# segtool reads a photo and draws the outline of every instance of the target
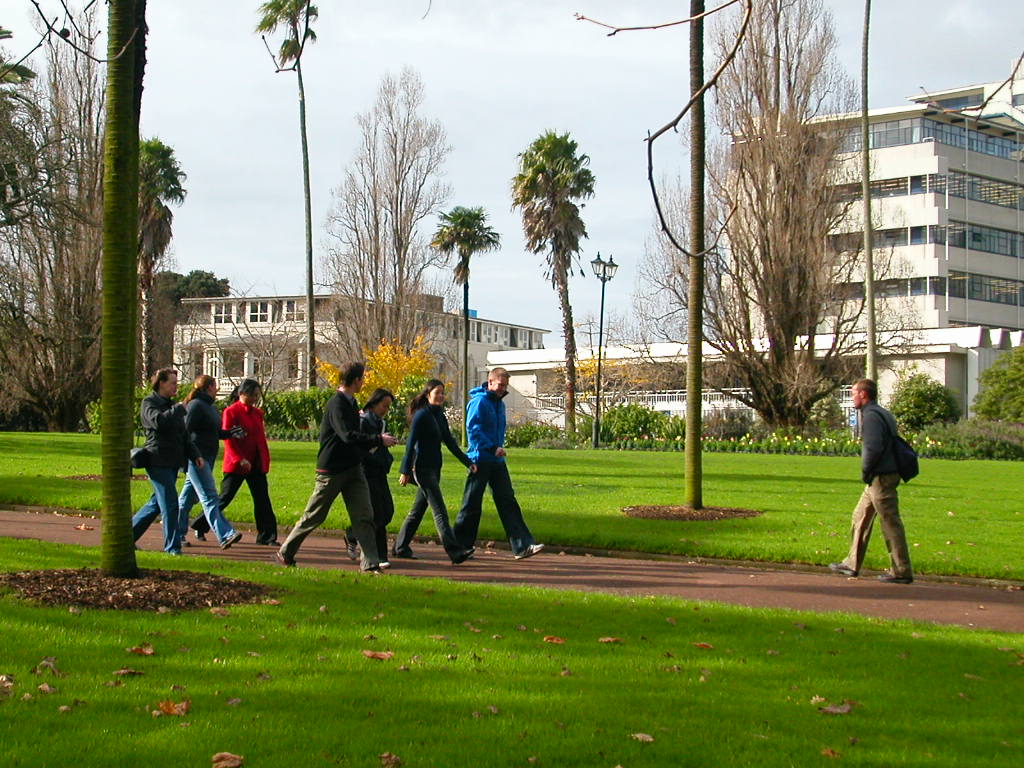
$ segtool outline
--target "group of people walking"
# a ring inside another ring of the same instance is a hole
[[[214,377],[199,375],[184,403],[175,403],[179,377],[174,369],[161,369],[152,378],[152,393],[142,401],[141,416],[149,459],[146,469],[154,492],[132,520],[136,541],[159,515],[163,517],[164,551],[177,555],[188,543],[188,513],[198,500],[204,511],[190,526],[200,541],[211,532],[225,550],[242,539],[223,514],[244,481],[252,492],[257,530],[256,543],[275,547],[274,560],[291,567],[305,538],[324,522],[336,497],[342,496],[350,518],[345,541],[349,556],[360,561],[361,570],[377,574],[391,566],[391,559],[415,559],[412,543],[428,507],[431,511],[438,537],[453,565],[473,558],[485,491],[489,486],[516,560],[527,558],[541,551],[524,521],[505,462],[505,410],[502,400],[508,392],[508,372],[502,368],[492,370],[485,385],[472,389],[466,415],[468,450],[464,452],[453,436],[444,410],[445,384],[431,378],[409,406],[410,428],[398,482],[418,487],[413,503],[389,551],[387,531],[395,512],[388,476],[394,460],[389,449],[398,442],[387,430],[384,421],[395,399],[387,389],[375,389],[360,410],[357,398],[365,382],[365,364],[353,361],[341,369],[341,385],[326,405],[321,424],[314,490],[300,518],[282,544],[277,541],[277,525],[269,496],[267,478],[270,462],[257,381],[246,378],[232,394],[229,406],[219,415],[214,402],[219,388]],[[462,505],[453,525],[441,491],[442,445],[468,469]],[[218,495],[213,474],[221,440],[225,443],[224,475]],[[177,473],[184,468],[187,477],[179,496],[176,491]]]

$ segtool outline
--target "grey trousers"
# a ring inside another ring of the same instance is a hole
[[[302,516],[293,528],[279,551],[286,560],[294,559],[304,539],[324,522],[336,497],[341,493],[349,515],[352,533],[359,543],[361,550],[361,568],[365,570],[379,566],[380,561],[373,522],[373,510],[368,486],[362,465],[358,465],[340,473],[334,474],[317,473],[315,487]]]
[[[880,518],[883,535],[889,554],[892,575],[899,577],[912,577],[912,570],[904,527],[899,513],[897,487],[900,481],[899,474],[893,473],[876,476],[870,485],[866,486],[852,514],[851,548],[842,565],[859,572],[867,549],[875,517]]]

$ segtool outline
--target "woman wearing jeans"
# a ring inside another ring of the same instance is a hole
[[[232,431],[221,429],[221,416],[214,404],[218,389],[217,380],[208,375],[201,375],[195,379],[192,390],[185,400],[187,410],[186,425],[203,458],[202,465],[189,461],[187,476],[178,500],[181,520],[187,524],[188,514],[197,500],[201,501],[204,512],[204,519],[212,529],[222,549],[227,549],[242,539],[242,534],[235,531],[222,512],[220,499],[213,475],[213,470],[219,450],[219,441],[237,434],[244,437],[244,431],[240,429]],[[187,528],[182,528],[182,542],[187,545]]]
[[[178,472],[190,459],[200,466],[205,463],[185,425],[186,406],[173,402],[178,386],[178,371],[165,367],[154,374],[151,381],[153,393],[142,400],[140,411],[141,422],[146,434],[145,450],[149,455],[149,465],[145,468],[153,488],[153,494],[132,519],[134,540],[138,540],[157,516],[163,516],[164,550],[173,555],[181,555],[182,531],[186,525],[180,520],[176,482]]]
[[[410,403],[409,412],[411,424],[399,480],[400,485],[407,486],[411,476],[418,488],[414,502],[395,540],[393,554],[397,558],[414,558],[410,545],[428,505],[432,510],[436,529],[447,554],[453,564],[462,563],[472,555],[472,548],[464,549],[457,542],[450,526],[447,510],[439,485],[442,463],[441,444],[446,445],[451,453],[472,472],[476,472],[476,465],[472,463],[453,438],[443,408],[445,400],[445,386],[440,380],[432,379],[427,381],[424,388]]]

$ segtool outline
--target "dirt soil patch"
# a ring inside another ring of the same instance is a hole
[[[653,505],[622,507],[622,512],[627,516],[637,518],[688,521],[713,521],[738,518],[746,518],[759,516],[763,513],[755,510],[736,508],[708,507],[697,509],[687,506]]]
[[[0,588],[6,587],[14,590],[20,597],[48,605],[62,605],[104,609],[165,611],[198,609],[256,602],[268,594],[268,588],[262,585],[201,572],[162,570],[140,570],[138,578],[123,578],[108,576],[96,569],[42,570],[0,573]]]

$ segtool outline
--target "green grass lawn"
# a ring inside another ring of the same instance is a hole
[[[704,461],[704,500],[707,505],[756,509],[764,513],[760,517],[713,522],[681,522],[631,519],[621,513],[622,506],[680,503],[683,483],[683,455],[675,453],[566,451],[512,449],[508,462],[526,519],[538,540],[554,545],[605,548],[710,557],[822,564],[841,559],[847,551],[850,514],[861,490],[858,458],[708,453]],[[920,476],[901,488],[901,505],[915,568],[919,573],[954,574],[1024,580],[1024,566],[1019,553],[1020,527],[1024,520],[1024,463],[924,459]],[[97,511],[101,507],[98,480],[71,480],[70,476],[100,473],[99,438],[91,435],[0,433],[0,502],[61,506]],[[312,489],[316,444],[274,442],[270,487],[279,521],[285,529],[300,515]],[[458,509],[465,470],[456,461],[448,460],[442,485],[453,516]],[[883,569],[889,564],[882,537],[877,530],[865,563],[866,568]],[[501,539],[502,531],[490,500],[485,502],[481,539]],[[230,520],[252,521],[252,506],[244,490],[226,512]],[[413,497],[413,488],[400,488],[395,480],[393,487],[398,513],[391,529],[396,531]],[[133,500],[140,506],[151,491],[147,481],[133,483]],[[325,526],[342,527],[347,519],[339,501]],[[421,532],[431,533],[428,520]]]
[[[13,688],[0,692],[0,766],[201,766],[220,750],[245,756],[245,766],[379,766],[382,752],[398,756],[404,766],[627,766],[730,766],[915,765],[1001,768],[1024,761],[1024,732],[1018,706],[1024,678],[1022,636],[833,614],[817,615],[685,602],[488,586],[203,560],[204,569],[273,586],[276,603],[235,606],[224,616],[208,612],[136,613],[39,607],[0,593],[0,673],[14,678]],[[0,569],[86,567],[99,560],[96,549],[0,539]],[[171,568],[200,564],[143,551],[141,566]],[[162,701],[191,705],[185,716],[152,716]],[[64,676],[31,673],[47,656]],[[154,655],[140,657],[126,649],[151,643]],[[847,714],[824,714],[820,708],[848,703]],[[387,661],[366,658],[364,650],[394,653]],[[112,674],[126,666],[143,674],[121,677]]]

